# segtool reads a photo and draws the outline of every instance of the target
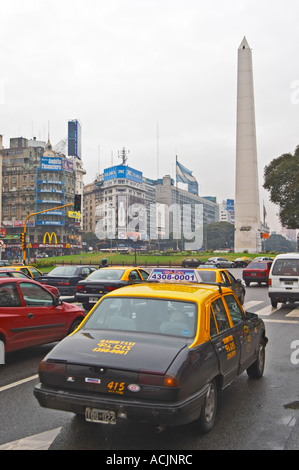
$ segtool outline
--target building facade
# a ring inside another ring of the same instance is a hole
[[[76,192],[81,184],[83,190],[82,164],[78,170],[75,160],[54,152],[50,140],[44,145],[36,140],[30,141],[22,137],[10,139],[10,147],[2,150],[3,155],[2,180],[2,220],[1,227],[6,230],[5,244],[7,253],[13,258],[19,258],[20,252],[20,235],[23,231],[25,221],[30,214],[38,214],[30,217],[26,224],[27,241],[31,256],[38,254],[46,249],[49,254],[58,254],[64,252],[68,252],[70,248],[82,247],[79,232],[81,222],[69,216],[69,211],[74,211],[72,206],[52,211],[53,208],[73,203]]]

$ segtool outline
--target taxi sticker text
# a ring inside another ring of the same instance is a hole
[[[109,382],[107,386],[108,388],[108,392],[123,394],[125,384],[124,382],[120,383],[112,381],[110,382]]]
[[[234,341],[232,335],[229,336],[223,339],[223,342],[225,346],[225,348],[227,352],[227,359],[229,359],[235,356],[236,354],[236,350]]]
[[[93,350],[93,352],[98,352],[116,354],[126,355],[132,348],[135,344],[135,342],[122,341],[108,340],[101,340]]]

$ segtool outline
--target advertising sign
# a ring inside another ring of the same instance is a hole
[[[46,171],[62,171],[62,158],[58,157],[41,157],[40,162],[40,169]]]
[[[142,172],[139,171],[127,166],[123,165],[119,165],[104,169],[104,181],[108,181],[114,179],[119,179],[123,178],[131,180],[138,183],[142,183]]]

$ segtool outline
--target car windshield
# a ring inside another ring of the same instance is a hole
[[[277,260],[276,260],[274,265],[272,274],[275,275],[283,275],[290,276],[299,275],[299,259],[279,259]]]
[[[124,274],[124,270],[120,269],[115,269],[101,268],[103,269],[99,269],[88,276],[88,280],[120,280],[123,274]]]
[[[58,267],[49,272],[48,276],[67,276],[74,275],[76,272],[76,267],[72,266],[64,266],[62,267]]]
[[[195,336],[197,311],[196,304],[192,302],[177,301],[146,298],[130,298],[110,297],[102,300],[95,309],[84,325],[84,329],[114,330],[123,331],[133,331],[141,333],[154,333],[166,335],[172,335],[190,338]]]

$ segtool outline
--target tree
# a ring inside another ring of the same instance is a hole
[[[270,201],[279,206],[279,217],[282,224],[284,226],[291,229],[299,229],[299,147],[298,145],[293,156],[291,153],[284,154],[277,158],[273,159],[269,165],[265,167],[264,174],[264,188],[270,192]]]

